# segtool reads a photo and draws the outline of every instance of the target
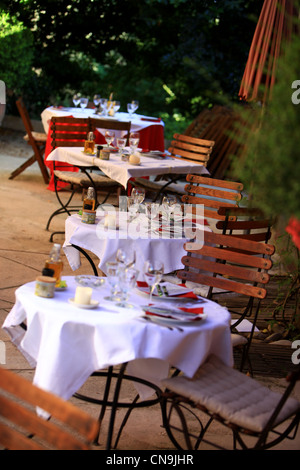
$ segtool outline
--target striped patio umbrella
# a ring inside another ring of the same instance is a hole
[[[282,54],[284,41],[290,41],[294,28],[293,19],[297,13],[296,5],[296,0],[265,0],[262,9],[253,38],[239,92],[240,99],[248,102],[253,101],[259,101],[265,104],[271,96],[276,74],[276,68],[278,57]]]

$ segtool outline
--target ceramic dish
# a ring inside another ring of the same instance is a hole
[[[79,304],[74,301],[74,299],[68,299],[69,303],[78,308],[87,309],[92,309],[96,308],[99,304],[99,301],[91,300],[91,303],[89,304]]]

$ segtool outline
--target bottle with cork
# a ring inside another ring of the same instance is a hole
[[[95,151],[95,137],[92,131],[87,134],[87,140],[85,140],[84,145],[84,153],[91,155],[94,155]]]
[[[63,262],[61,259],[61,245],[59,244],[53,244],[49,257],[46,261],[45,264],[45,269],[53,270],[54,271],[53,276],[56,280],[55,287],[60,287],[61,281],[61,276],[63,268]]]
[[[84,199],[83,204],[83,211],[85,210],[89,210],[94,211],[95,209],[95,204],[96,200],[95,195],[95,191],[93,187],[88,187],[87,193]]]

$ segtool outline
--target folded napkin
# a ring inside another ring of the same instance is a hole
[[[161,118],[143,118],[142,116],[141,120],[145,121],[154,122],[161,122]]]
[[[183,285],[179,285],[172,283],[166,282],[162,282],[164,283],[160,283],[160,286],[164,286],[166,289],[168,294],[164,297],[172,297],[185,298],[198,299],[197,295],[193,293],[193,291],[187,288]],[[147,283],[142,281],[137,281],[137,287],[143,291],[148,292],[149,287]],[[159,296],[158,292],[156,287],[153,295],[155,296]]]
[[[203,307],[201,307],[190,309],[185,308],[173,309],[169,309],[157,308],[153,307],[145,310],[146,315],[159,317],[167,319],[172,319],[180,321],[188,322],[192,322],[199,321],[203,318],[202,316],[204,311]]]

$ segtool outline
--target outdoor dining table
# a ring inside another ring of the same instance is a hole
[[[115,260],[118,249],[124,250],[130,259],[135,258],[135,267],[139,272],[138,279],[143,281],[143,266],[146,260],[153,261],[157,258],[163,262],[165,275],[182,268],[182,257],[187,253],[184,249],[184,243],[196,237],[199,244],[203,237],[203,230],[211,230],[204,219],[200,217],[197,223],[187,216],[178,218],[171,226],[165,218],[159,226],[158,217],[149,220],[145,213],[138,213],[132,220],[128,212],[115,210],[112,206],[110,211],[106,211],[100,206],[96,214],[95,224],[89,224],[82,222],[81,215],[75,214],[68,217],[65,222],[65,241],[63,245],[64,252],[73,271],[79,269],[81,265],[80,253],[87,257],[96,276],[98,274],[97,269],[92,259],[87,254],[85,250],[94,254],[99,258],[98,268],[107,275],[106,263]],[[107,216],[112,219],[112,227],[105,227],[105,221]]]
[[[24,284],[16,290],[16,302],[2,326],[35,370],[33,382],[41,388],[52,392],[67,400],[74,395],[93,373],[119,365],[127,365],[127,372],[131,377],[147,381],[146,384],[135,383],[141,402],[146,401],[160,385],[162,380],[168,376],[170,366],[177,368],[189,377],[193,376],[198,368],[210,354],[216,354],[225,364],[232,365],[232,352],[229,323],[230,315],[227,309],[211,301],[199,298],[191,307],[204,308],[197,321],[168,323],[167,319],[161,322],[154,317],[149,321],[144,319],[145,312],[143,308],[148,309],[149,295],[138,288],[131,291],[130,302],[135,308],[122,308],[104,298],[111,292],[107,282],[98,289],[93,289],[93,308],[78,308],[73,301],[77,285],[75,276],[63,277],[67,285],[66,290],[57,290],[53,299],[35,296],[35,281]],[[179,296],[165,299],[155,298],[155,306],[177,308],[183,305],[186,309],[190,304]],[[107,442],[107,449],[111,444],[111,433]],[[116,410],[111,414],[112,426]]]
[[[84,118],[91,117],[99,119],[99,124],[102,118],[123,121],[131,121],[131,132],[139,132],[140,138],[140,147],[146,151],[155,150],[164,152],[164,122],[159,118],[152,117],[134,113],[131,117],[128,113],[122,112],[118,112],[112,117],[95,114],[95,109],[87,108],[83,110],[81,108],[69,107],[60,107],[50,106],[43,110],[41,114],[42,123],[46,134],[48,135],[45,150],[45,161],[51,173],[53,169],[51,163],[47,158],[52,149],[51,144],[50,122],[52,117],[72,116],[78,118]],[[102,145],[106,143],[104,135],[106,130],[102,131],[100,124],[95,136],[96,140],[96,144]],[[48,189],[54,190],[53,178],[51,178]]]
[[[145,156],[141,155],[140,164],[132,164],[128,161],[122,161],[121,156],[117,153],[111,153],[109,160],[105,160],[92,156],[87,155],[83,153],[83,148],[79,147],[57,147],[47,156],[47,162],[51,161],[68,163],[71,165],[84,168],[94,167],[102,171],[105,175],[119,183],[126,189],[130,179],[147,176],[186,174],[192,173],[197,174],[209,174],[208,170],[203,165],[182,159],[168,157],[164,158],[159,158],[154,155]]]

